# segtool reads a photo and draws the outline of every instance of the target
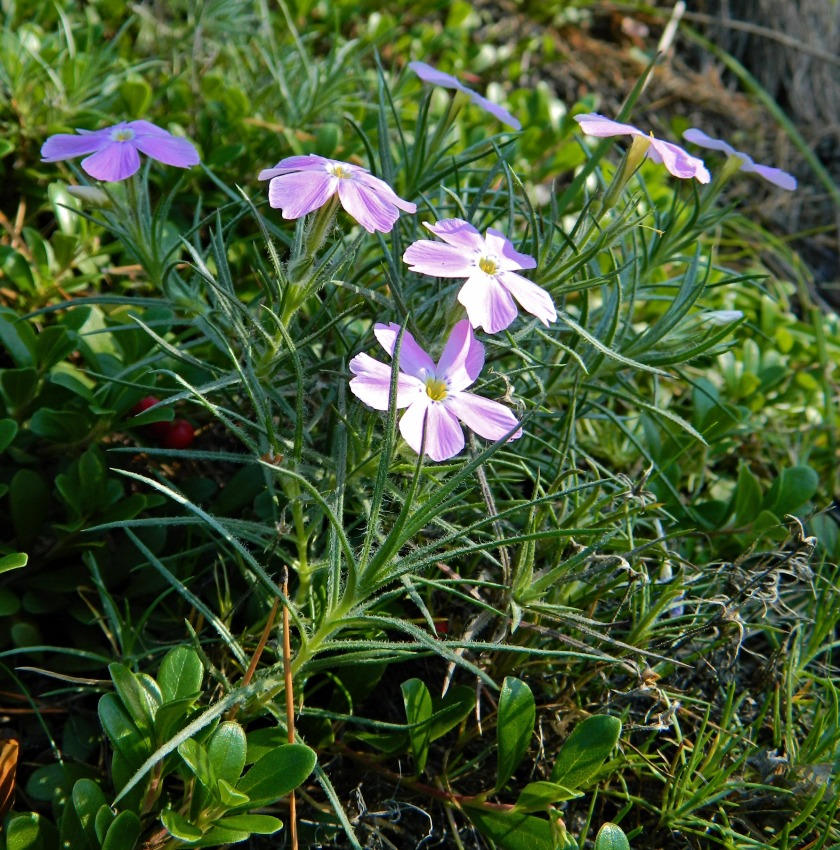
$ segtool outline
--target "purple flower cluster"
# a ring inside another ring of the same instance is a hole
[[[465,443],[461,422],[487,440],[516,439],[523,434],[513,413],[501,404],[466,391],[478,378],[484,364],[484,346],[475,338],[474,327],[493,335],[511,326],[520,308],[547,326],[558,317],[550,294],[517,272],[536,268],[535,258],[517,251],[511,241],[500,231],[490,227],[484,236],[468,222],[455,217],[424,225],[438,240],[421,239],[408,246],[402,258],[411,271],[433,277],[465,280],[456,297],[468,316],[454,325],[436,364],[411,335],[395,324],[375,324],[374,334],[381,345],[392,358],[401,332],[395,407],[405,410],[398,427],[408,446],[438,462],[458,455]],[[284,219],[298,219],[336,200],[368,232],[390,233],[401,212],[416,213],[416,205],[399,197],[389,185],[361,166],[314,155],[288,157],[259,173],[259,180],[269,180],[269,206],[280,209]],[[54,162],[84,156],[81,166],[90,176],[103,181],[122,181],[139,171],[141,153],[166,165],[187,168],[200,163],[193,144],[149,122],[140,120],[121,123],[101,130],[51,136],[42,147],[43,162]],[[584,134],[605,138],[624,134],[633,137],[632,155],[636,163],[645,157],[663,165],[675,177],[707,183],[712,179],[702,160],[688,154],[682,147],[596,113],[574,116]],[[393,368],[363,353],[351,359],[351,391],[373,409],[388,410]],[[735,157],[741,171],[756,173],[783,189],[794,189],[797,181],[782,170],[759,164],[727,144],[693,128],[683,135],[690,142]],[[448,75],[420,61],[408,65],[423,81],[460,92],[497,119],[519,131],[521,125],[509,112]]]

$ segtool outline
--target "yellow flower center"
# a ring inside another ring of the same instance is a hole
[[[426,392],[430,399],[434,401],[441,401],[445,399],[447,395],[447,386],[445,382],[434,378],[429,378],[426,382]]]
[[[111,135],[112,141],[123,142],[132,140],[135,136],[134,131],[125,127],[124,129],[118,130]]]
[[[344,168],[341,164],[334,164],[329,167],[330,173],[334,176],[340,179],[346,179],[352,177],[352,172],[348,169]]]
[[[493,257],[482,256],[478,262],[478,268],[489,275],[495,275],[498,270],[498,261]]]

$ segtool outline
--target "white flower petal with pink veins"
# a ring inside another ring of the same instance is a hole
[[[350,383],[351,391],[364,403],[377,410],[387,410],[389,407],[392,367],[378,361],[366,354],[360,353],[350,361],[349,367],[354,376]],[[415,403],[419,397],[425,397],[425,386],[421,381],[412,376],[401,373],[398,375],[396,407],[403,408]]]
[[[404,253],[403,260],[408,264],[411,271],[435,277],[468,277],[477,266],[477,256],[465,254],[463,249],[450,245],[429,240],[419,240],[408,247]]]
[[[448,407],[464,424],[480,436],[495,442],[505,436],[518,424],[518,420],[508,408],[498,402],[465,392],[455,392],[447,400]],[[509,440],[517,439],[522,436],[522,430],[519,429],[510,436]]]
[[[526,312],[530,313],[547,326],[557,319],[556,309],[550,296],[546,291],[531,281],[511,271],[505,271],[498,274],[498,280]]]
[[[436,367],[436,375],[445,380],[450,392],[464,390],[477,379],[484,365],[484,347],[476,340],[468,320],[462,320],[456,324],[451,333]]]
[[[434,461],[439,462],[455,456],[463,450],[465,442],[462,428],[456,415],[448,410],[445,403],[431,401],[427,396],[411,405],[402,416],[399,424],[400,432],[408,445],[419,455],[422,450]]]
[[[402,371],[421,380],[424,380],[435,373],[435,365],[432,359],[419,345],[409,331],[403,331],[399,355],[399,366]],[[401,330],[401,326],[395,323],[383,324],[378,322],[374,327],[374,333],[379,343],[389,355],[393,358],[397,340]]]
[[[465,307],[471,326],[483,328],[487,333],[494,334],[508,327],[518,315],[516,304],[508,291],[496,277],[477,270],[466,282],[459,292],[456,299]]]
[[[434,225],[424,222],[424,226],[430,231],[442,239],[446,243],[464,251],[485,252],[486,244],[479,231],[474,226],[463,220],[454,218],[437,221]]]

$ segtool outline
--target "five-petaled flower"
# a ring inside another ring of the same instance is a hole
[[[725,152],[727,156],[740,158],[741,162],[739,170],[746,172],[756,173],[773,184],[787,190],[795,190],[797,186],[797,181],[792,175],[780,169],[773,167],[756,163],[750,156],[733,148],[727,143],[709,136],[699,129],[692,128],[683,132],[683,138],[690,142],[705,148]]]
[[[416,212],[416,205],[399,198],[389,185],[359,166],[311,154],[307,156],[294,156],[283,159],[275,167],[263,170],[259,175],[259,180],[269,180],[269,202],[272,208],[280,208],[284,219],[297,219],[323,206],[337,193],[342,206],[359,224],[371,233],[375,231],[390,232],[401,210],[412,213]]]
[[[465,440],[459,420],[485,439],[497,441],[509,433],[519,424],[512,412],[502,404],[465,391],[478,377],[484,364],[484,348],[475,338],[468,321],[462,320],[455,325],[436,365],[408,331],[403,332],[399,354],[399,368],[396,392],[396,408],[407,408],[399,423],[400,432],[410,447],[419,454],[422,449],[434,461],[443,461],[455,456],[464,448]],[[350,382],[351,391],[367,405],[378,410],[388,410],[393,368],[363,353],[354,357],[349,364],[354,377]],[[375,335],[382,346],[392,357],[401,328],[399,324],[375,324]],[[519,438],[522,432],[518,430],[509,439]]]
[[[440,71],[424,62],[414,61],[408,64],[409,69],[415,72],[423,81],[449,89],[454,89],[468,95],[472,102],[515,130],[521,130],[521,123],[508,111],[464,85],[455,77]]]
[[[647,141],[645,155],[656,163],[662,163],[672,175],[684,179],[695,178],[701,183],[709,183],[710,175],[702,160],[690,155],[682,148],[675,144],[658,139],[651,134],[646,134],[634,126],[617,122],[597,113],[591,113],[574,116],[574,120],[578,122],[584,134],[605,138],[620,135],[629,135]]]
[[[508,327],[518,314],[514,299],[527,311],[547,325],[556,319],[556,311],[550,296],[544,289],[513,271],[534,268],[537,264],[532,257],[516,251],[510,241],[498,230],[489,227],[486,237],[482,237],[477,229],[462,219],[444,219],[433,225],[425,223],[426,227],[444,241],[419,240],[408,247],[403,258],[412,271],[443,278],[468,278],[456,297],[466,309],[472,327],[482,327],[487,333],[496,333]]]
[[[91,176],[102,181],[114,182],[124,180],[137,172],[140,166],[139,152],[167,165],[186,168],[199,164],[199,157],[195,148],[188,140],[176,137],[167,131],[144,119],[117,124],[97,131],[78,130],[78,134],[56,134],[47,139],[41,148],[42,162],[55,162],[87,155],[81,164],[84,171]]]

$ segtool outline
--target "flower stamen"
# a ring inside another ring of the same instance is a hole
[[[436,401],[443,401],[447,396],[447,385],[445,381],[434,378],[429,378],[426,382],[426,393],[431,400]]]
[[[479,269],[489,275],[494,275],[497,273],[499,266],[497,259],[491,256],[482,256],[478,262]]]
[[[329,172],[334,176],[340,179],[347,179],[352,177],[352,172],[339,163],[335,163],[328,167]]]

